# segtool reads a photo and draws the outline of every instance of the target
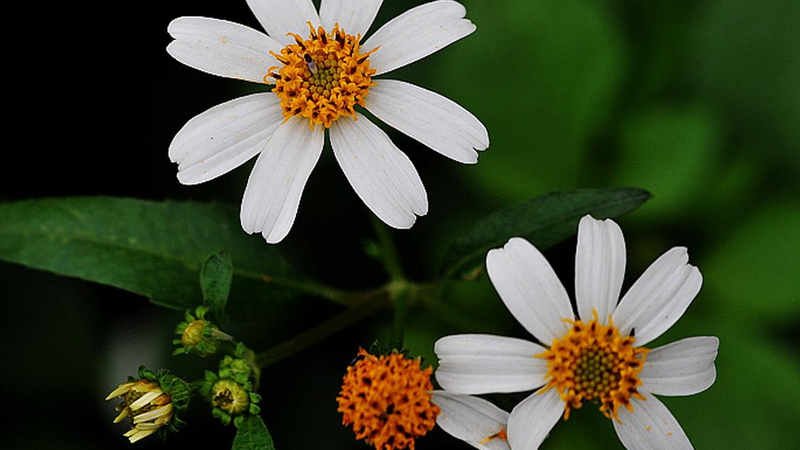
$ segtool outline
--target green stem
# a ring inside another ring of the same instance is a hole
[[[344,306],[350,306],[351,302],[348,300],[352,297],[349,292],[331,287],[314,281],[305,279],[297,280],[278,278],[272,278],[264,281],[270,283],[274,283],[280,286],[295,289],[306,293],[312,295],[323,298]]]
[[[373,227],[381,249],[380,256],[385,269],[391,280],[395,281],[404,280],[405,278],[394,242],[387,226],[373,215],[372,217]]]
[[[358,301],[351,307],[328,320],[265,351],[255,355],[255,364],[259,367],[263,368],[278,362],[302,351],[338,332],[343,330],[388,308],[391,304],[387,295],[388,289],[380,287],[380,289],[356,296]]]
[[[401,282],[397,282],[390,290],[390,297],[392,298],[394,306],[394,315],[390,340],[391,347],[400,350],[403,348],[405,329],[408,317],[409,307],[414,301],[417,295],[417,290],[416,286]]]
[[[460,330],[471,330],[474,332],[482,332],[487,333],[493,331],[483,323],[473,318],[469,317],[457,308],[444,303],[435,299],[423,297],[422,302],[423,306],[441,321]]]

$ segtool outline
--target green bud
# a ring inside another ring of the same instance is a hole
[[[205,318],[208,308],[204,306],[200,306],[195,309],[194,315],[187,311],[185,315],[185,320],[176,327],[175,333],[180,335],[180,339],[173,340],[173,343],[181,346],[173,352],[174,355],[181,354],[195,353],[199,356],[204,357],[210,356],[217,352],[220,343],[231,341],[233,338],[220,330],[209,320]]]

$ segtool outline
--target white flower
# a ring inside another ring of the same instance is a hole
[[[702,278],[698,268],[688,264],[687,250],[679,246],[667,251],[649,267],[618,302],[625,269],[625,245],[621,229],[611,220],[600,221],[587,216],[580,221],[575,266],[576,318],[565,289],[541,253],[525,239],[511,238],[503,248],[489,251],[486,262],[488,274],[505,305],[519,322],[543,345],[516,338],[476,334],[448,336],[438,340],[434,347],[440,361],[436,376],[438,383],[447,391],[465,394],[516,392],[538,389],[514,408],[509,417],[508,440],[514,450],[537,449],[560,417],[568,418],[570,411],[581,407],[584,402],[597,402],[603,414],[611,419],[620,440],[627,449],[691,449],[692,445],[676,419],[654,395],[681,396],[699,393],[711,386],[716,378],[715,360],[719,342],[717,337],[692,337],[651,350],[641,347],[660,336],[680,318],[701,288]]]
[[[510,450],[507,440],[507,426],[509,414],[485,399],[466,395],[437,390],[433,392],[432,400],[441,410],[437,418],[437,425],[451,435],[466,442],[472,446],[481,450]]]
[[[269,243],[277,243],[287,235],[295,218],[303,188],[322,151],[327,128],[334,155],[356,193],[377,217],[392,227],[406,229],[428,211],[427,193],[411,161],[393,144],[387,134],[354,109],[358,104],[383,121],[445,156],[463,163],[477,163],[478,152],[489,147],[488,131],[470,112],[443,96],[402,81],[371,78],[412,63],[472,33],[476,27],[465,17],[465,7],[454,1],[436,1],[418,6],[394,18],[362,42],[383,0],[322,0],[319,15],[310,0],[248,0],[249,6],[268,34],[232,22],[200,17],[182,17],[172,21],[167,30],[175,40],[166,48],[170,55],[186,65],[216,75],[275,85],[273,91],[248,95],[211,108],[190,120],[176,135],[169,149],[170,160],[179,164],[178,180],[187,185],[202,183],[224,174],[259,154],[246,188],[241,209],[241,224],[246,233],[260,232]]]

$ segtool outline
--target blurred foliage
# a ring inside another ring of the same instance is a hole
[[[409,276],[422,279],[434,274],[450,240],[467,232],[491,212],[554,190],[639,187],[655,195],[642,208],[619,219],[628,243],[628,286],[656,256],[674,245],[685,245],[704,276],[704,288],[684,317],[654,345],[694,335],[718,335],[721,340],[716,385],[695,397],[664,399],[698,449],[800,449],[800,281],[800,3],[795,0],[608,1],[576,0],[463,0],[477,33],[419,62],[386,76],[410,81],[446,95],[474,112],[488,127],[492,144],[476,166],[460,166],[387,129],[418,168],[431,200],[430,213],[409,231],[394,233]],[[206,15],[259,27],[244,3],[177,0],[168,3],[144,1],[100,22],[92,6],[57,4],[19,16],[35,18],[37,29],[11,30],[24,38],[9,57],[25,64],[9,128],[28,140],[12,149],[18,158],[0,184],[0,202],[57,196],[98,195],[239,203],[250,166],[199,187],[180,186],[165,152],[172,137],[186,121],[207,108],[260,87],[206,75],[176,63],[165,52],[168,22],[181,15]],[[141,364],[193,375],[202,374],[203,365],[186,356],[169,359],[171,332],[183,314],[155,307],[137,295],[4,263],[0,265],[0,312],[5,328],[2,399],[16,411],[0,439],[3,449],[131,448],[111,422],[115,411],[101,398]],[[390,336],[391,317],[381,317],[268,368],[262,375],[262,415],[278,449],[307,448],[364,449],[341,424],[334,401],[345,369],[359,347]],[[278,250],[304,273],[338,286],[370,288],[386,281],[377,262],[362,251],[371,236],[369,215],[327,154],[309,181],[293,233]],[[411,352],[435,364],[432,346],[438,337],[457,332],[488,332],[527,336],[501,304],[486,276],[469,283],[451,282],[442,305],[421,305],[411,312],[405,342]],[[556,427],[543,448],[621,448],[608,421],[587,406]],[[156,440],[137,444],[149,448],[229,448],[236,431],[218,427],[207,412],[187,415],[188,426],[165,443]],[[297,330],[309,328],[335,311],[321,302],[302,300],[309,305],[290,318],[274,318],[269,329],[241,322],[239,333],[263,338],[251,344],[257,351]],[[569,290],[573,277],[574,239],[544,252]],[[437,429],[418,443],[418,448],[469,448]],[[422,0],[385,2],[372,30]],[[248,286],[234,277],[230,302]],[[192,260],[197,270],[215,248]],[[200,301],[197,272],[190,276]],[[500,403],[510,409],[513,397]],[[61,266],[83,262],[63,260]]]

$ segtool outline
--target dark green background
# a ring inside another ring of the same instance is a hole
[[[573,0],[464,0],[477,32],[428,58],[383,77],[407,80],[444,94],[471,110],[488,127],[492,145],[475,167],[456,164],[391,130],[391,137],[413,160],[428,190],[431,211],[409,231],[395,233],[407,272],[417,280],[432,276],[448,243],[495,209],[555,190],[628,186],[648,189],[655,197],[638,210],[619,219],[628,244],[628,286],[663,250],[683,244],[705,277],[703,289],[682,320],[654,345],[693,335],[715,335],[721,338],[717,384],[697,397],[664,399],[698,449],[800,449],[800,201],[800,4],[797,0],[609,1]],[[111,195],[153,199],[240,201],[251,164],[196,188],[179,185],[166,153],[170,140],[188,119],[212,106],[261,87],[211,76],[178,64],[166,54],[168,21],[183,15],[204,15],[259,27],[244,1],[175,1],[110,4],[36,4],[7,15],[5,87],[9,99],[0,201],[52,196]],[[1,398],[6,416],[0,446],[14,449],[131,448],[121,434],[127,426],[111,424],[114,404],[102,402],[105,395],[141,364],[194,376],[204,368],[193,357],[170,358],[172,330],[183,314],[160,309],[126,292],[2,263],[0,267],[0,316],[3,322]],[[262,414],[279,450],[323,448],[364,449],[341,424],[334,400],[345,368],[360,346],[389,336],[386,316],[264,370]],[[306,273],[342,288],[370,288],[385,281],[379,265],[362,251],[363,242],[372,236],[369,216],[327,151],[308,182],[295,227],[278,249]],[[433,364],[432,342],[453,332],[484,331],[527,337],[501,304],[486,278],[470,283],[454,283],[447,292],[447,303],[466,317],[438,317],[423,309],[413,314],[406,340],[409,350]],[[556,427],[542,448],[621,448],[608,421],[589,406]],[[164,443],[149,438],[137,448],[229,448],[234,429],[221,427],[200,407],[187,417],[190,426]],[[545,252],[570,292],[575,239]],[[286,323],[285,330],[262,330],[263,341],[249,343],[259,351],[274,343],[269,336],[306,328],[329,313],[325,307],[302,312],[309,320]],[[418,443],[418,448],[469,448],[437,429]],[[420,1],[386,1],[372,31]],[[496,398],[509,409],[517,397]]]

